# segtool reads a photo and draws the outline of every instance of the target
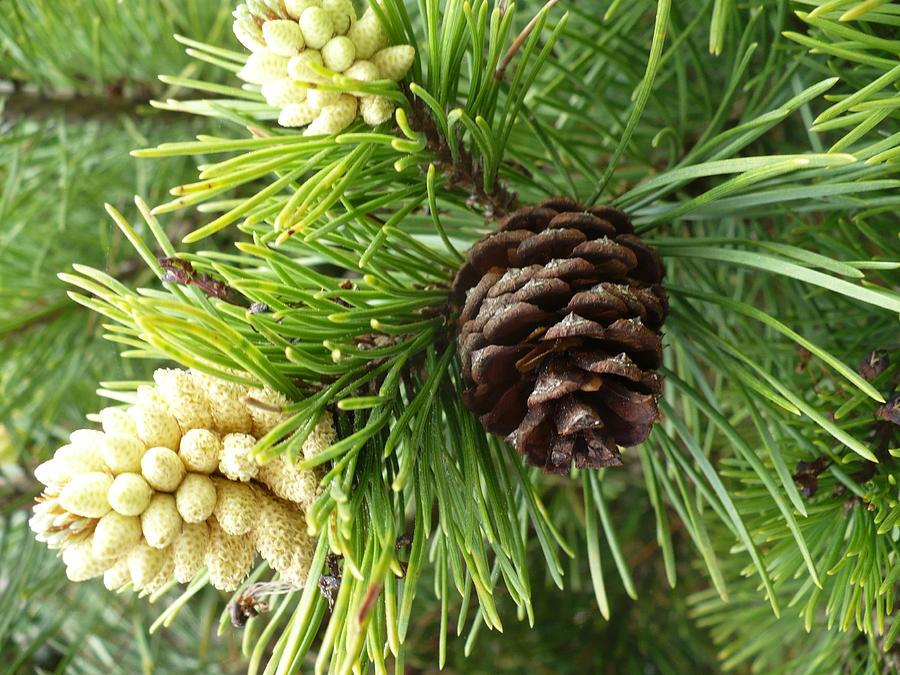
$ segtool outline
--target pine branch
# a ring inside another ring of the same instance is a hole
[[[154,113],[146,102],[157,94],[159,87],[153,83],[130,84],[126,87],[118,83],[110,86],[106,95],[94,95],[79,93],[46,93],[36,89],[24,82],[14,81],[0,82],[0,90],[5,93],[3,108],[4,116],[12,123],[23,121],[38,122],[62,116],[71,122],[76,122],[93,119],[104,120],[114,120],[124,115],[139,119],[146,118],[149,111],[155,117],[163,120],[168,116],[172,122],[176,116],[161,112]]]
[[[246,66],[247,54],[180,37],[192,57],[224,70],[215,82],[183,72],[162,81],[210,98],[157,101],[155,107],[213,118],[234,132],[136,151],[137,157],[204,157],[196,182],[173,175],[172,200],[152,208],[137,200],[144,225],[135,227],[113,206],[107,211],[155,277],[137,291],[91,264],[64,276],[74,300],[103,316],[108,337],[137,359],[173,361],[242,383],[266,384],[291,397],[286,419],[255,447],[258,458],[296,457],[323,410],[335,414],[340,439],[301,467],[321,470],[323,493],[306,516],[319,541],[308,585],[274,600],[271,613],[250,618],[246,649],[252,667],[292,673],[303,665],[342,672],[400,664],[415,651],[413,636],[435,635],[439,666],[461,649],[449,638],[454,614],[468,655],[484,628],[513,631],[509,616],[535,620],[569,596],[542,586],[584,585],[605,617],[626,594],[645,618],[666,601],[683,617],[678,594],[662,590],[661,578],[694,595],[692,615],[721,646],[719,657],[727,668],[750,662],[769,673],[821,667],[891,667],[899,626],[892,603],[897,581],[896,441],[878,420],[895,393],[896,364],[870,379],[852,367],[878,347],[895,353],[898,292],[896,121],[894,42],[884,29],[896,23],[892,5],[836,1],[798,15],[810,30],[793,34],[784,3],[749,11],[732,3],[613,2],[605,14],[583,4],[555,21],[549,3],[525,1],[517,15],[505,4],[423,1],[413,13],[397,0],[372,5],[393,40],[417,44],[408,85],[354,82],[323,70],[321,88],[384,97],[400,105],[394,118],[373,129],[358,121],[337,135],[305,136],[274,124],[280,113],[256,86],[233,79]],[[490,229],[484,219],[553,193],[580,196],[609,191],[665,256],[672,313],[667,325],[665,420],[638,450],[627,453],[628,469],[549,480],[526,468],[508,445],[487,435],[459,398],[463,386],[446,291],[464,251]],[[196,205],[203,215],[184,242],[235,230],[235,251],[179,251],[157,217]],[[681,665],[706,654],[701,638],[686,625],[683,645],[654,630],[637,653],[677,655]],[[154,624],[170,624],[206,583],[200,576]],[[808,656],[773,649],[785,634],[799,641],[809,629]],[[656,537],[663,570],[641,571],[646,541]],[[104,383],[105,393],[127,401],[140,379]],[[261,565],[232,600],[271,574]]]
[[[497,180],[486,190],[485,185],[484,169],[470,151],[464,149],[453,153],[446,138],[442,135],[421,99],[413,99],[412,127],[424,133],[427,140],[427,149],[435,158],[433,164],[439,174],[445,177],[445,187],[450,190],[460,190],[467,195],[466,206],[481,211],[486,219],[499,219],[517,207],[517,197]]]

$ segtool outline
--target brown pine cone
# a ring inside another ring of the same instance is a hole
[[[655,371],[662,362],[661,327],[668,313],[668,300],[659,283],[665,271],[656,250],[641,241],[624,212],[604,206],[585,209],[568,198],[552,198],[511,213],[498,223],[498,230],[475,244],[455,277],[451,299],[460,312],[458,344],[467,386],[463,400],[488,432],[506,437],[531,464],[556,473],[567,473],[573,460],[578,468],[622,465],[618,446],[634,446],[645,440],[659,415],[656,399],[661,390],[661,378]]]

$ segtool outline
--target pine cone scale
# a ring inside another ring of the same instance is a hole
[[[584,318],[573,312],[569,312],[563,319],[548,329],[543,335],[542,340],[555,340],[565,338],[602,338],[604,335],[604,328],[601,324]]]
[[[515,302],[494,313],[482,328],[482,332],[487,340],[493,344],[510,345],[516,344],[532,334],[535,326],[554,318],[554,314],[546,312],[539,307],[526,302]],[[490,313],[492,308],[487,308]]]
[[[523,345],[506,346],[502,345],[489,345],[474,352],[472,356],[471,375],[473,380],[476,384],[491,385],[499,385],[516,377],[518,370],[518,364],[522,356],[528,348]]]
[[[533,386],[533,390],[527,401],[530,407],[561,398],[566,395],[580,390],[587,378],[587,374],[576,367],[570,367],[566,361],[558,357],[546,360]]]
[[[555,423],[557,433],[564,436],[570,436],[578,432],[602,428],[604,424],[595,407],[591,405],[589,401],[584,400],[576,395],[568,395],[561,400],[555,411]]]
[[[548,229],[527,238],[517,246],[512,262],[517,266],[521,266],[546,263],[551,259],[568,257],[572,255],[575,250],[586,243],[587,236],[579,230],[567,228],[565,229]]]
[[[584,468],[621,465],[619,447],[642,443],[659,416],[656,400],[662,384],[654,370],[662,364],[662,344],[659,332],[669,310],[666,296],[660,285],[664,270],[657,252],[638,238],[626,215],[610,207],[583,208],[568,198],[554,198],[507,215],[498,225],[498,230],[472,246],[453,284],[452,301],[460,309],[458,345],[467,386],[463,399],[487,431],[507,438],[530,463],[553,472],[566,472],[573,465]]]

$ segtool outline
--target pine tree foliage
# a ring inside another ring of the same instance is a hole
[[[161,67],[179,70],[185,68],[180,48],[168,38],[172,33],[180,31],[213,42],[220,42],[230,31],[230,12],[218,3],[200,0],[177,3],[166,0],[156,3],[121,3],[111,0],[92,2],[77,0],[67,5],[64,11],[52,2],[40,1],[6,3],[2,9],[0,35],[3,39],[4,59],[2,67],[3,78],[47,97],[70,96],[74,98],[101,97],[106,104],[119,98],[130,99],[130,103],[142,103],[148,94],[157,93],[157,69]],[[13,98],[8,104],[17,105]]]
[[[388,97],[399,105],[395,119],[374,129],[358,122],[337,136],[310,137],[278,126],[259,89],[236,78],[248,54],[233,42],[176,36],[195,64],[174,58],[155,108],[202,117],[195,141],[173,129],[134,152],[157,186],[176,158],[194,158],[199,174],[176,182],[166,202],[149,185],[132,207],[107,205],[110,216],[153,276],[133,277],[91,261],[63,275],[74,301],[100,314],[106,336],[130,358],[172,361],[248,385],[268,384],[292,399],[289,418],[256,446],[258,457],[295,456],[324,410],[336,411],[339,442],[301,467],[322,467],[324,493],[306,517],[321,539],[306,588],[271,597],[271,611],[249,620],[242,645],[252,672],[396,670],[419,659],[419,641],[437,633],[436,662],[455,662],[455,633],[474,660],[518,619],[537,638],[557,614],[554,594],[583,598],[586,583],[612,635],[625,594],[638,601],[670,594],[672,612],[710,632],[722,667],[771,672],[895,672],[897,664],[898,505],[896,412],[900,181],[897,89],[900,5],[888,2],[669,2],[601,3],[386,0],[372,5],[394,42],[417,45],[416,61],[405,83],[361,83],[333,73],[322,87]],[[576,473],[570,480],[549,479],[526,467],[507,445],[485,434],[460,401],[462,381],[446,296],[464,251],[515,206],[557,194],[621,207],[665,258],[672,311],[666,326],[664,421],[639,449],[625,453],[626,470]],[[203,586],[196,582],[158,620],[175,632]],[[105,394],[125,401],[139,381],[104,382]],[[666,635],[649,635],[642,654],[674,653]],[[686,637],[678,663],[703,660],[703,645]],[[40,69],[41,51],[16,57],[22,70]],[[887,368],[857,367],[886,349]],[[661,569],[640,552],[649,538]],[[247,584],[270,574],[261,566]]]
[[[0,7],[0,42],[3,48],[0,75],[4,85],[2,155],[3,198],[0,207],[5,225],[0,240],[0,285],[3,303],[0,312],[0,351],[4,365],[0,377],[4,393],[0,406],[0,417],[15,434],[24,434],[29,425],[37,434],[78,420],[94,399],[92,380],[108,378],[117,369],[114,349],[92,338],[95,330],[84,330],[90,316],[68,302],[56,274],[75,261],[102,267],[128,278],[147,274],[119,233],[98,218],[94,204],[117,185],[120,196],[136,192],[158,196],[189,167],[185,161],[154,169],[126,157],[131,147],[153,141],[165,126],[147,117],[146,96],[165,93],[155,77],[157,68],[179,66],[179,55],[168,36],[177,29],[210,39],[221,39],[229,15],[212,2],[192,2],[177,11],[166,4],[136,4],[123,11],[118,3],[83,3],[67,8],[65,22],[52,4],[13,2]],[[169,119],[169,124],[189,134],[189,121]],[[135,40],[136,26],[144,32],[141,40]],[[22,424],[10,417],[15,409]],[[47,189],[58,185],[49,199]],[[57,387],[44,386],[51,378]]]
[[[185,3],[67,3],[63,13],[59,3],[10,2],[0,5],[0,264],[0,516],[0,652],[4,657],[3,672],[179,672],[225,673],[240,641],[215,636],[220,608],[217,594],[211,593],[186,609],[171,632],[147,634],[160,609],[134,597],[112,595],[99,584],[72,586],[54,554],[36,542],[27,525],[27,509],[38,489],[30,472],[98,407],[97,381],[119,378],[139,379],[150,375],[141,363],[120,360],[116,346],[102,339],[102,326],[88,311],[68,301],[65,284],[55,276],[75,262],[91,264],[137,284],[151,275],[119,231],[101,216],[97,206],[107,200],[123,204],[136,192],[160,200],[171,183],[186,180],[193,169],[187,161],[152,167],[127,156],[131,148],[163,139],[167,133],[190,134],[194,121],[161,116],[146,105],[146,97],[166,92],[155,76],[161,69],[181,67],[181,52],[169,37],[176,30],[209,40],[223,39],[230,14],[215,1]]]

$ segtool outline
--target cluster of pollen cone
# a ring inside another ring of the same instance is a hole
[[[487,431],[507,438],[530,463],[552,473],[567,473],[571,467],[592,468],[621,465],[619,446],[631,447],[644,441],[659,416],[657,401],[663,379],[655,372],[662,364],[661,328],[670,307],[661,283],[665,271],[658,253],[638,236],[625,213],[608,206],[586,208],[568,198],[557,197],[514,211],[498,223],[497,231],[473,245],[453,284],[453,300],[460,309],[458,345],[467,386],[463,398]]]
[[[83,429],[73,432],[68,443],[34,471],[45,489],[38,499],[30,523],[38,539],[61,551],[69,579],[76,582],[102,576],[109,590],[129,588],[142,592],[154,592],[174,580],[186,584],[206,567],[211,584],[222,590],[234,590],[253,567],[258,553],[287,582],[299,587],[305,582],[314,547],[306,528],[305,511],[316,498],[320,478],[312,471],[300,470],[282,456],[260,466],[251,452],[257,440],[284,420],[285,397],[271,389],[253,389],[194,371],[161,368],[154,373],[155,385],[139,386],[134,406],[106,408],[99,413],[103,431]],[[334,442],[332,420],[326,413],[303,447],[304,454],[310,458]]]
[[[409,45],[390,45],[388,34],[371,7],[358,19],[352,0],[248,0],[235,10],[234,32],[239,41],[252,52],[238,75],[246,82],[261,86],[261,92],[268,104],[279,109],[279,124],[286,127],[306,127],[305,135],[336,134],[361,116],[367,124],[375,126],[391,118],[396,105],[389,98],[333,88],[331,78],[336,73],[361,84],[381,80],[401,81],[412,65],[416,51]]]

